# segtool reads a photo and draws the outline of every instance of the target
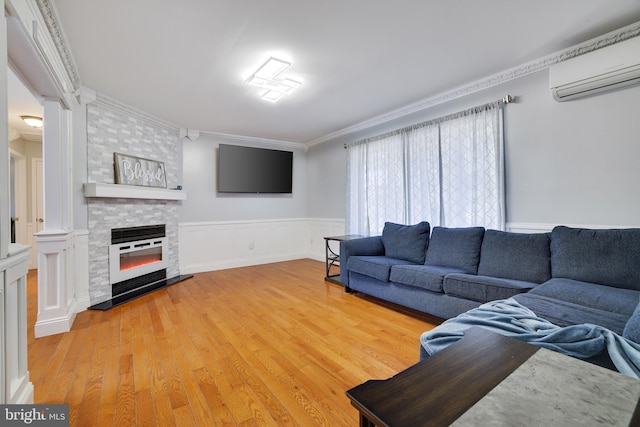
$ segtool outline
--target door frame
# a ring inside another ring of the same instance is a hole
[[[38,229],[38,214],[37,209],[38,205],[43,207],[44,201],[44,182],[41,183],[41,194],[39,198],[38,195],[37,187],[38,183],[37,164],[39,161],[44,169],[44,161],[42,157],[35,157],[31,159],[31,197],[32,201],[31,210],[31,237],[30,235],[31,247],[29,265],[30,269],[38,269],[38,263],[37,242],[34,234],[41,230]]]
[[[9,152],[10,160],[14,160],[13,178],[14,204],[15,214],[18,219],[15,223],[16,235],[16,242],[23,244],[30,244],[29,238],[27,234],[28,219],[27,196],[27,179],[26,156],[10,148]]]

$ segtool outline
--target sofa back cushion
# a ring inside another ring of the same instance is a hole
[[[480,250],[485,229],[481,227],[453,228],[439,227],[434,227],[431,236],[425,259],[425,265],[448,267],[459,269],[465,273],[476,274],[480,257]]]
[[[408,261],[418,264],[424,264],[426,250],[429,242],[430,224],[424,221],[414,225],[403,225],[390,222],[385,222],[382,234],[382,240],[385,251],[385,256]]]
[[[478,275],[517,280],[538,283],[542,283],[551,278],[550,244],[551,240],[551,233],[530,234],[505,232],[496,230],[486,230],[483,238],[478,269]]]
[[[640,290],[640,234],[640,229],[592,229],[572,228],[564,226],[557,226],[552,230],[551,253],[552,277],[565,278],[623,288]]]

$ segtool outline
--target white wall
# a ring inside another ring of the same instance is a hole
[[[310,148],[307,159],[309,172],[309,217],[344,217],[345,181],[345,157],[343,143],[356,140],[502,98],[506,93],[516,97],[516,102],[505,106],[505,117],[507,222],[514,229],[534,228],[537,223],[543,229],[555,224],[594,226],[640,226],[640,191],[637,184],[640,180],[640,87],[634,87],[589,98],[560,103],[553,100],[548,87],[548,70],[538,72],[359,133]],[[326,192],[325,180],[320,179],[320,171],[331,172],[332,191]]]
[[[229,142],[219,138],[201,135],[196,141],[185,140],[183,144],[183,188],[187,193],[188,199],[182,203],[179,212],[179,219],[181,223],[217,221],[255,220],[297,218],[307,217],[307,162],[304,147],[269,145],[251,143],[248,138],[246,144],[237,141]],[[217,151],[220,143],[225,143],[293,151],[293,194],[225,194],[217,193]]]
[[[640,195],[637,184],[640,180],[640,124],[638,113],[640,109],[640,86],[580,100],[558,103],[552,100],[548,90],[548,73],[542,72],[527,78],[517,89],[523,102],[507,107],[507,173],[508,221],[516,223],[554,223],[622,226],[640,226]]]

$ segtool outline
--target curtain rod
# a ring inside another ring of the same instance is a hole
[[[468,113],[473,112],[479,109],[487,108],[499,104],[506,104],[514,102],[514,98],[508,94],[496,101],[477,106],[438,118],[402,128],[379,135],[368,138],[349,144],[345,143],[344,146],[345,150],[349,145],[357,145],[395,135],[402,132],[408,131],[449,120]]]

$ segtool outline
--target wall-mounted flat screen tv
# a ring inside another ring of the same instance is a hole
[[[293,152],[223,144],[219,144],[218,157],[218,192],[223,193],[292,193]]]

